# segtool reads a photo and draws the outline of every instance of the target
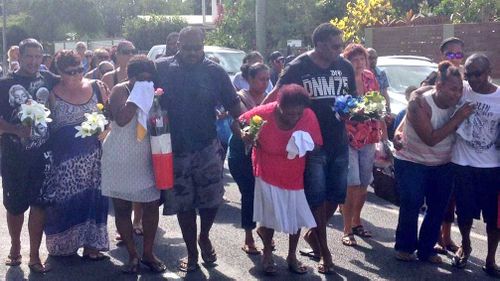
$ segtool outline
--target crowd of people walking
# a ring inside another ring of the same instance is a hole
[[[262,255],[262,271],[270,276],[278,273],[274,258],[274,232],[289,234],[289,245],[286,261],[291,272],[304,275],[308,271],[296,254],[316,260],[318,273],[330,274],[335,272],[331,243],[355,248],[358,239],[378,239],[362,224],[362,211],[373,176],[376,143],[393,141],[395,175],[400,198],[399,220],[395,236],[395,258],[401,261],[443,262],[438,253],[453,251],[453,266],[464,268],[472,251],[470,237],[473,221],[482,215],[487,225],[488,251],[483,269],[489,275],[500,278],[500,270],[496,264],[495,255],[500,238],[499,212],[500,172],[500,88],[489,79],[493,67],[485,54],[473,53],[464,61],[464,43],[458,38],[445,39],[440,47],[444,59],[421,85],[408,85],[408,108],[394,119],[387,90],[389,86],[385,72],[377,68],[377,52],[360,44],[344,44],[341,31],[329,22],[317,26],[312,35],[313,49],[288,61],[277,51],[269,54],[267,66],[260,52],[250,52],[242,62],[241,70],[232,80],[214,58],[206,58],[204,52],[204,31],[190,26],[167,36],[167,53],[153,61],[138,53],[132,42],[123,41],[113,48],[88,51],[84,43],[78,43],[75,50],[60,50],[53,56],[43,56],[43,46],[34,39],[26,39],[8,53],[11,65],[9,74],[0,80],[0,120],[3,197],[11,243],[6,265],[16,266],[22,263],[20,238],[25,212],[29,210],[30,257],[28,265],[33,272],[44,273],[52,268],[40,259],[39,250],[44,232],[49,255],[70,256],[83,249],[83,259],[97,261],[109,259],[108,202],[112,202],[117,231],[115,239],[126,247],[129,259],[121,271],[136,275],[141,263],[155,273],[165,272],[166,266],[154,253],[161,204],[165,215],[176,215],[187,250],[187,257],[180,260],[178,269],[187,273],[199,269],[199,253],[206,264],[217,262],[217,254],[209,235],[224,196],[223,165],[227,155],[229,170],[241,193],[241,227],[246,234],[241,249],[248,255]],[[139,131],[153,103],[167,111],[173,157],[174,188],[160,191],[156,186],[150,136],[139,136]],[[384,100],[386,116],[371,121],[375,135],[363,143],[355,142],[352,136],[364,133],[336,109],[336,101],[342,96],[361,97],[379,91]],[[106,129],[86,137],[77,137],[77,128],[89,116],[101,110],[109,120]],[[27,106],[36,101],[51,111],[51,122],[25,122],[21,119]],[[327,241],[327,223],[338,209],[342,212],[344,227],[341,241]],[[228,117],[232,136],[223,140],[218,137],[217,120]],[[455,210],[462,239],[459,247],[449,238]],[[139,254],[133,238],[134,234],[144,235],[143,254]],[[419,232],[418,217],[424,203],[427,207]],[[302,227],[303,237],[309,248],[297,249]],[[263,241],[262,251],[256,244],[254,233]],[[201,223],[198,231],[197,214]]]

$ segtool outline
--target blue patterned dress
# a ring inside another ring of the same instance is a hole
[[[94,86],[93,95],[87,103],[78,105],[69,103],[56,96],[52,108],[51,137],[49,141],[52,148],[52,167],[46,183],[46,197],[50,202],[46,214],[45,230],[47,247],[49,254],[59,256],[75,254],[80,247],[86,247],[103,251],[108,250],[109,244],[107,229],[108,199],[101,194],[101,159],[102,151],[100,141],[94,136],[83,138],[74,136],[77,132],[75,126],[79,125],[85,120],[84,113],[96,112],[98,100],[97,96],[99,89]]]

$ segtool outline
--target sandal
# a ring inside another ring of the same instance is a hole
[[[84,260],[91,261],[98,261],[109,260],[110,258],[109,256],[105,255],[100,252],[95,253],[97,254],[90,254],[86,253],[82,255],[82,259]]]
[[[133,258],[130,262],[122,267],[121,272],[127,274],[137,274],[139,270],[139,259],[137,258]]]
[[[200,248],[201,252],[201,256],[203,260],[206,264],[211,264],[216,262],[217,260],[217,256],[214,248],[210,240],[207,240],[207,242],[203,243],[198,239],[198,244]]]
[[[416,259],[416,255],[412,253],[409,253],[401,251],[397,251],[395,255],[395,258],[400,261],[408,262],[415,261]]]
[[[267,275],[273,275],[277,274],[277,270],[276,265],[272,258],[267,262],[262,261],[263,270],[266,276]]]
[[[142,226],[134,226],[133,229],[134,234],[138,236],[143,236],[143,231]]]
[[[358,225],[358,226],[352,228],[352,230],[353,234],[358,236],[360,237],[367,238],[371,238],[372,236],[371,232],[367,230],[366,231],[362,225]]]
[[[251,255],[259,255],[261,254],[260,250],[259,250],[253,245],[245,245],[241,248],[246,254]]]
[[[334,264],[327,265],[323,263],[319,263],[317,267],[319,273],[327,275],[333,274],[335,273]]]
[[[150,271],[151,271],[155,273],[161,273],[165,271],[167,269],[165,264],[162,262],[158,260],[156,261],[148,261],[143,258],[142,260],[141,258],[141,263],[150,269]]]
[[[462,245],[461,245],[455,254],[452,258],[452,264],[453,266],[461,269],[466,267],[468,260],[472,251],[471,247],[467,252]]]
[[[441,255],[446,255],[447,253],[446,249],[441,245],[440,244],[436,244],[433,248],[434,252]]]
[[[491,266],[486,265],[482,267],[483,271],[489,275],[490,276],[495,278],[500,279],[500,269],[499,267],[495,265]]]
[[[342,244],[346,246],[356,246],[357,244],[357,242],[354,237],[354,234],[350,233],[352,234],[347,234],[342,237]]]
[[[299,274],[303,274],[307,273],[307,268],[304,264],[299,261],[295,259],[295,260],[291,262],[287,260],[288,266],[288,270],[293,273]]]
[[[19,266],[22,262],[22,256],[20,255],[15,256],[9,255],[5,261],[5,265],[8,266]]]
[[[304,248],[304,249],[299,250],[300,255],[307,257],[315,261],[319,261],[321,258],[320,256],[315,253],[312,249],[308,248]]]
[[[50,271],[51,269],[51,268],[47,263],[43,264],[40,262],[35,262],[37,263],[29,264],[28,266],[32,272],[40,274],[43,274]]]
[[[188,273],[193,272],[199,269],[200,267],[197,262],[189,264],[188,258],[182,258],[179,263],[178,268],[180,271]]]

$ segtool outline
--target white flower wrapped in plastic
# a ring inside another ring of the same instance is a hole
[[[18,114],[19,118],[23,125],[29,126],[41,124],[45,125],[53,120],[49,117],[51,113],[49,109],[47,109],[44,105],[33,100],[29,100],[26,104],[22,104],[20,112]]]
[[[109,123],[105,116],[101,113],[95,112],[90,113],[85,113],[84,115],[86,119],[80,126],[76,126],[77,132],[74,137],[81,137],[83,138],[99,134],[105,130],[105,126]]]

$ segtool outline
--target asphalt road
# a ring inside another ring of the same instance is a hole
[[[166,263],[168,270],[163,275],[153,274],[143,267],[138,276],[128,276],[120,273],[120,266],[127,261],[126,249],[119,247],[112,241],[109,253],[111,260],[102,262],[87,262],[77,256],[62,258],[48,257],[48,261],[52,264],[53,270],[45,275],[32,274],[27,266],[29,241],[26,222],[22,237],[22,246],[23,264],[18,267],[10,267],[0,264],[0,280],[62,280],[66,281],[101,280],[105,281],[116,280],[293,280],[472,280],[490,280],[481,269],[486,253],[486,240],[483,223],[476,223],[472,237],[474,249],[467,268],[463,270],[453,268],[447,258],[443,265],[437,266],[421,262],[406,263],[397,261],[393,258],[394,230],[397,223],[398,211],[397,207],[377,197],[371,191],[363,212],[364,225],[375,234],[372,239],[358,239],[358,247],[344,247],[340,241],[342,234],[342,217],[337,213],[331,221],[328,230],[328,240],[336,267],[337,274],[326,276],[316,273],[316,263],[304,257],[299,258],[310,268],[306,275],[296,275],[288,272],[285,260],[288,242],[287,235],[275,234],[276,246],[275,259],[279,267],[279,274],[274,277],[267,277],[261,273],[260,256],[247,256],[241,249],[244,237],[243,231],[239,228],[240,214],[239,191],[226,170],[226,204],[221,207],[211,234],[212,241],[218,254],[218,260],[215,267],[207,267],[202,264],[200,271],[186,275],[176,269],[179,259],[187,255],[176,218],[161,216],[156,242],[156,253]],[[0,234],[2,238],[0,245],[0,257],[7,257],[10,246],[4,208],[0,208]],[[113,238],[116,232],[112,210],[110,210],[108,221],[110,237]],[[453,231],[454,241],[459,242],[458,229],[454,226]],[[47,253],[43,240],[41,250],[42,258],[47,258]],[[137,244],[141,245],[141,237],[136,237]],[[305,246],[301,239],[299,248]],[[259,248],[262,243],[257,239]]]

